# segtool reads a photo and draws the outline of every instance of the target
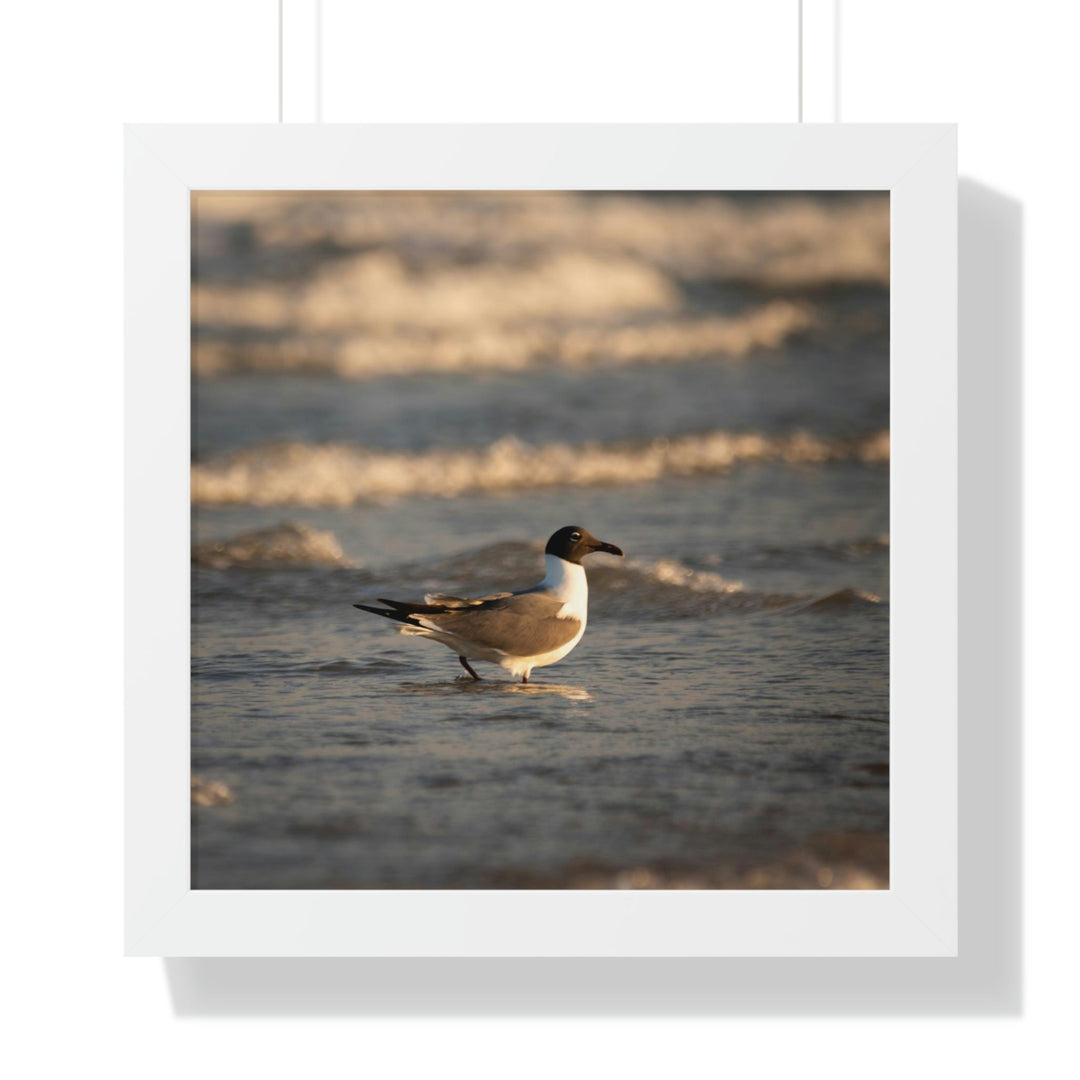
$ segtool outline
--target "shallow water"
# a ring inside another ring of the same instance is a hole
[[[367,373],[360,379],[275,370],[194,378],[193,480],[192,771],[197,777],[226,785],[230,798],[193,807],[192,882],[198,888],[881,887],[888,882],[888,449],[862,453],[888,426],[888,297],[881,287],[835,288],[833,259],[825,280],[794,299],[814,310],[815,329],[744,356],[687,357],[404,376]],[[628,558],[590,557],[590,624],[578,649],[522,686],[493,665],[477,664],[483,682],[468,680],[448,648],[397,634],[392,625],[350,606],[380,596],[411,600],[433,590],[470,595],[530,586],[542,577],[542,540],[571,521],[624,548]],[[708,249],[656,247],[639,216],[629,256],[646,261],[668,321],[736,311],[770,299],[717,276]],[[409,211],[386,227],[422,266],[427,235],[441,267],[470,222]],[[726,439],[815,440],[829,452],[721,455],[688,467],[669,447],[718,435]],[[216,247],[222,219],[211,215],[195,246],[206,262],[202,280],[243,289],[252,252]],[[566,447],[569,464],[551,482],[531,487],[527,453],[473,462],[509,437],[525,448]],[[260,215],[245,209],[277,251],[326,242],[310,220],[304,233],[280,207]],[[491,316],[490,292],[519,319],[521,304],[490,275],[473,275],[465,298]],[[525,237],[562,235],[551,207],[518,226]],[[424,283],[377,280],[394,295],[453,288],[451,276]],[[474,479],[432,495],[430,477],[449,462]],[[237,465],[247,470],[240,486],[201,487],[199,479]],[[337,236],[371,236],[369,218],[331,218]],[[629,318],[605,293],[602,320],[609,330]],[[441,298],[457,334],[470,316]],[[292,480],[282,482],[281,444],[291,445]],[[622,470],[593,468],[603,453],[622,460]],[[344,467],[321,456],[329,444],[342,448]],[[479,263],[504,256],[490,237]],[[565,213],[576,221],[594,211],[575,203]],[[307,308],[290,332],[310,333]]]
[[[522,687],[495,666],[479,664],[482,683],[464,679],[453,654],[440,645],[401,637],[387,624],[349,606],[379,596],[414,597],[436,588],[479,593],[532,584],[540,575],[540,546],[512,541],[460,551],[470,532],[496,535],[509,519],[538,531],[562,508],[557,498],[430,501],[315,515],[314,526],[332,525],[346,556],[366,566],[263,570],[195,570],[193,769],[229,784],[238,797],[229,808],[197,811],[195,882],[198,887],[487,887],[519,883],[566,884],[587,872],[613,875],[640,866],[691,879],[780,861],[832,834],[888,831],[887,517],[860,509],[863,498],[885,495],[882,469],[853,466],[804,476],[787,467],[768,467],[728,479],[601,493],[590,517],[630,552],[625,563],[603,555],[591,558],[590,625],[578,649]],[[784,514],[742,513],[740,529],[723,528],[729,509],[770,498],[790,509],[794,489],[816,504],[818,519],[793,543]],[[228,532],[262,516],[233,510]]]

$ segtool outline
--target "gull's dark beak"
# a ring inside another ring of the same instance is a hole
[[[620,548],[610,543],[598,541],[592,548],[593,551],[600,551],[623,557],[624,553]]]

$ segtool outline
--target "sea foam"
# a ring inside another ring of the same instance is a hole
[[[192,549],[192,563],[217,569],[241,567],[260,569],[271,568],[323,566],[349,566],[335,535],[299,524],[288,522],[276,526],[247,532],[226,540],[202,542]]]
[[[556,192],[504,193],[364,193],[229,193],[200,193],[195,202],[197,257],[214,258],[241,240],[245,249],[292,264],[303,251],[332,255],[389,248],[457,264],[490,260],[513,263],[571,249],[590,256],[638,259],[689,276],[775,287],[815,287],[850,282],[887,285],[889,278],[889,199],[875,192],[830,199],[787,194],[749,200],[712,193],[663,198],[634,193],[596,195]]]
[[[668,477],[720,472],[742,464],[777,462],[802,466],[852,460],[881,465],[889,460],[889,435],[886,430],[858,439],[825,438],[801,432],[784,435],[719,432],[655,439],[646,443],[529,445],[510,435],[482,448],[453,448],[410,453],[368,449],[345,443],[316,444],[291,442],[242,449],[192,465],[191,496],[196,505],[240,503],[262,505],[347,506],[360,501],[422,496],[448,498],[470,493],[562,486],[574,487],[642,483]]]
[[[286,373],[325,374],[356,379],[398,375],[523,371],[547,366],[574,369],[611,367],[625,364],[686,362],[704,359],[741,360],[754,352],[774,350],[817,323],[812,306],[787,300],[775,300],[732,314],[676,319],[667,317],[619,325],[545,322],[506,326],[490,321],[472,326],[374,329],[367,332],[306,334],[289,327],[279,333],[203,335],[192,344],[194,373],[205,376],[233,373]]]

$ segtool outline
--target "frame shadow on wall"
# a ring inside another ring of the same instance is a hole
[[[959,183],[959,814],[960,954],[950,959],[721,959],[548,959],[166,958],[165,972],[177,1016],[637,1015],[1018,1015],[1022,1008],[1021,468],[1022,252],[1022,204],[970,179]]]

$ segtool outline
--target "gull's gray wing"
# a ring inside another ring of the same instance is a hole
[[[425,599],[425,605],[435,605],[450,609],[467,608],[476,607],[492,601],[509,597],[514,594],[507,592],[475,598],[458,597],[446,594],[426,594]]]
[[[478,605],[418,617],[425,623],[458,636],[469,643],[506,652],[515,656],[534,656],[553,651],[573,640],[581,628],[580,620],[572,618],[557,618],[564,603],[544,592],[529,591],[486,600]]]

